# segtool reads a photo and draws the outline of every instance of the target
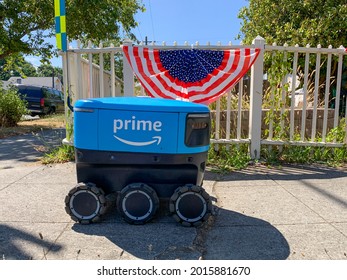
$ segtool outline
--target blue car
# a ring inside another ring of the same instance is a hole
[[[31,115],[43,115],[57,113],[64,113],[65,108],[64,107],[64,97],[62,92],[53,88],[39,86],[33,85],[16,85],[20,97],[27,102],[27,108]]]

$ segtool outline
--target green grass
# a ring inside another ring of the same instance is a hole
[[[233,170],[238,170],[247,167],[251,160],[248,150],[248,145],[246,144],[216,145],[212,144],[208,152],[208,159],[207,163],[210,168],[215,171],[224,173]]]
[[[45,155],[41,158],[41,162],[44,164],[48,164],[63,163],[76,160],[75,159],[74,146],[62,145],[58,147],[44,154]]]

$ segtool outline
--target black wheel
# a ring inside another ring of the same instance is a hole
[[[51,114],[55,114],[56,110],[56,108],[54,107],[50,107],[48,110],[47,114],[50,115]]]
[[[123,188],[118,196],[117,201],[117,206],[118,210],[122,217],[125,221],[131,224],[143,224],[147,222],[153,218],[159,206],[159,199],[156,193],[152,188],[147,185],[143,183],[132,183]]]
[[[96,222],[100,220],[101,215],[105,214],[106,208],[106,202],[105,195],[102,189],[98,188],[95,184],[91,183],[79,183],[74,188],[70,190],[69,194],[65,197],[65,210],[71,217],[75,221],[84,224],[88,224],[92,222]]]
[[[176,221],[180,223],[185,226],[200,226],[203,222],[207,220],[211,213],[212,207],[212,202],[209,196],[205,190],[201,187],[189,184],[186,185],[175,190],[174,194],[171,196],[169,205],[170,211]]]

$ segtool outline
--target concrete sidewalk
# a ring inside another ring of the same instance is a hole
[[[200,228],[186,228],[179,225],[162,210],[152,222],[142,226],[132,226],[122,221],[115,210],[110,211],[104,218],[101,223],[89,225],[75,224],[64,211],[64,199],[69,190],[76,184],[75,163],[44,166],[36,161],[42,155],[34,149],[33,145],[40,145],[40,139],[31,135],[0,139],[0,254],[3,259],[189,259],[291,259],[328,259],[347,260],[347,170],[312,166],[286,166],[279,168],[269,168],[262,166],[253,166],[243,170],[224,175],[206,172],[204,187],[215,199],[215,214]]]

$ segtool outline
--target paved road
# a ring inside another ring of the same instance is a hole
[[[244,170],[222,175],[206,171],[204,187],[215,199],[214,215],[200,228],[188,228],[178,225],[163,209],[152,222],[142,226],[132,226],[122,221],[115,210],[111,210],[104,218],[101,223],[89,225],[74,224],[64,210],[64,199],[69,190],[76,184],[76,175],[74,163],[43,166],[37,161],[41,154],[35,147],[42,144],[42,138],[31,135],[0,139],[0,253],[3,259],[152,259],[251,259],[324,259],[347,260],[347,170],[312,166],[285,166],[278,168],[269,168],[262,166],[252,166]],[[57,143],[56,132],[49,132],[45,141]]]

